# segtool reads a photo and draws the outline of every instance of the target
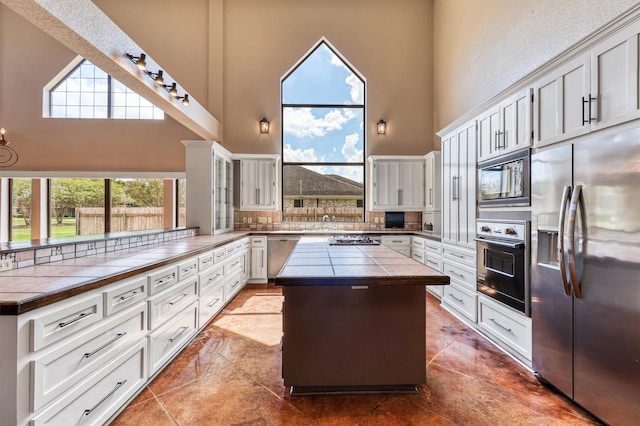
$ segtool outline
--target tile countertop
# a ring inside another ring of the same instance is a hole
[[[249,235],[249,232],[230,232],[213,236],[198,236],[169,241],[156,245],[99,254],[29,267],[0,272],[0,315],[18,315],[29,311],[138,274],[203,253],[216,247]]]
[[[327,244],[325,237],[302,237],[292,252],[275,280],[275,285],[290,286],[331,286],[335,285],[352,286],[357,285],[380,286],[418,285],[449,285],[449,277],[438,272],[394,250],[382,245],[353,245],[345,246]]]

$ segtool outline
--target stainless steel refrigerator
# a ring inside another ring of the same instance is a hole
[[[640,425],[640,127],[579,140],[574,143],[537,149],[531,159],[532,235],[531,275],[533,344],[533,369],[545,380],[602,420],[613,425]]]

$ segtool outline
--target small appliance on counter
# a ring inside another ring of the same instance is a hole
[[[441,212],[422,212],[422,231],[427,234],[434,237],[441,237]]]

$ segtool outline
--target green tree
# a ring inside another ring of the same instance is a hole
[[[76,207],[104,207],[104,179],[68,178],[52,179],[51,189],[52,211],[56,219],[57,224],[62,224],[64,216],[71,216]]]
[[[31,179],[27,178],[17,178],[12,180],[12,185],[13,211],[12,215],[20,216],[24,221],[26,227],[30,226],[31,222],[31,202],[32,198],[31,183]]]

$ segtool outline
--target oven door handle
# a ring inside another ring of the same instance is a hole
[[[510,248],[515,249],[520,249],[524,248],[524,242],[515,242],[513,243],[494,240],[490,239],[482,238],[477,237],[473,239],[477,242],[481,242]]]

